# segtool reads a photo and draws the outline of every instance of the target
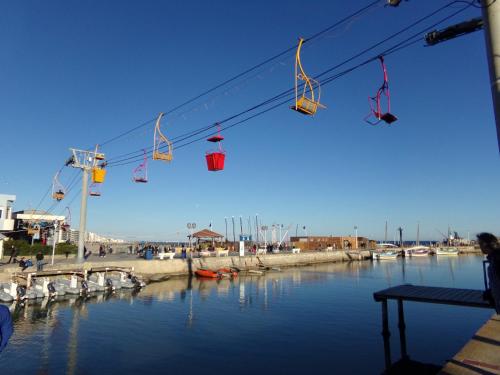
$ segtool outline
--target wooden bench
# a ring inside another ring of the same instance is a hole
[[[301,252],[301,249],[299,248],[292,248],[292,253],[295,254],[295,253],[297,254]]]
[[[175,254],[174,252],[169,252],[165,253],[159,253],[158,256],[159,259],[162,260],[165,258],[172,260],[174,258]]]
[[[216,255],[217,257],[226,256],[226,258],[229,254],[229,250],[219,249],[217,249],[216,251]]]
[[[200,256],[203,257],[210,257],[212,254],[213,253],[207,250],[203,250],[199,252]]]

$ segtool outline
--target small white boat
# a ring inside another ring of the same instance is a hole
[[[405,251],[405,255],[413,257],[426,257],[430,255],[431,254],[430,249],[429,247],[423,246],[415,246],[404,250]]]
[[[397,257],[401,255],[399,251],[389,250],[385,251],[378,252],[374,254],[377,260],[393,260],[397,259]]]
[[[459,254],[459,250],[457,248],[453,247],[441,247],[443,248],[438,248],[436,251],[436,255],[440,255],[455,256]]]

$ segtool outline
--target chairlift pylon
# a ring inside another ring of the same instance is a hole
[[[388,82],[388,76],[386,67],[383,56],[379,56],[379,61],[380,61],[383,73],[383,83],[378,90],[375,96],[367,98],[369,102],[370,108],[370,113],[365,117],[365,121],[371,125],[376,125],[383,121],[390,124],[396,121],[397,117],[391,113],[390,100],[390,94]],[[387,110],[383,113],[381,103],[382,99],[382,95],[386,97],[387,106]]]
[[[290,107],[292,109],[300,113],[307,115],[314,115],[318,108],[327,108],[320,103],[321,88],[319,82],[309,77],[304,71],[300,57],[300,54],[304,39],[300,38],[296,53],[295,66],[295,105]],[[303,81],[302,86],[302,91],[299,95],[299,81]]]
[[[161,131],[160,126],[161,120],[165,113],[160,113],[155,124],[154,135],[153,160],[160,160],[166,162],[171,162],[173,159],[173,149],[172,144],[167,138]],[[168,152],[162,152],[161,149],[164,144],[167,146]]]
[[[143,162],[136,167],[133,171],[133,181],[137,183],[147,183],[148,181],[147,162],[148,158],[147,155],[145,148],[143,151]]]

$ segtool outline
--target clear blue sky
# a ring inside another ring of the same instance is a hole
[[[380,82],[380,67],[374,62],[324,87],[321,99],[328,108],[311,119],[282,107],[225,132],[226,170],[216,173],[207,172],[204,157],[209,142],[199,142],[174,152],[172,165],[149,161],[150,184],[131,183],[132,165],[110,168],[100,199],[89,199],[88,230],[119,237],[166,240],[186,237],[186,222],[196,222],[199,229],[213,222],[213,229],[224,233],[224,217],[259,216],[265,224],[277,224],[307,226],[309,234],[352,234],[356,224],[360,235],[382,239],[386,219],[389,223],[391,240],[397,226],[404,226],[406,239],[414,238],[418,221],[422,238],[439,239],[438,229],[445,233],[448,224],[465,236],[467,232],[491,231],[499,234],[499,160],[482,31],[429,48],[420,43],[387,57],[393,111],[400,119],[391,126],[370,127],[362,121],[368,110],[367,96],[374,94]],[[3,3],[0,10],[0,114],[3,159],[0,192],[18,195],[15,210],[35,207],[69,154],[68,147],[88,148],[150,119],[218,83],[295,44],[298,36],[308,37],[364,5],[369,1],[311,1],[304,12],[304,1],[275,2],[194,1],[91,1],[30,1]],[[447,1],[405,1],[397,9],[380,6],[305,48],[302,56],[305,69],[314,76],[447,3]],[[293,85],[293,56],[288,55],[231,90],[198,102],[183,115],[164,118],[165,133],[172,137],[216,122],[262,101]],[[152,145],[153,125],[149,126],[103,148],[108,158]],[[52,211],[59,214],[70,201],[74,225],[78,224],[79,207],[78,186]],[[442,26],[481,15],[479,9],[470,8]],[[423,24],[428,25],[465,5],[458,2]],[[62,183],[71,181],[76,171],[66,167],[61,176]],[[39,208],[48,209],[53,203],[48,197]],[[389,43],[364,56],[372,57]],[[421,30],[422,26],[412,29],[406,36]]]

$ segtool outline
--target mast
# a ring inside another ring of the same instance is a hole
[[[416,245],[419,246],[419,222],[417,222],[417,234]]]
[[[387,243],[387,219],[385,222],[385,230],[384,243]]]

